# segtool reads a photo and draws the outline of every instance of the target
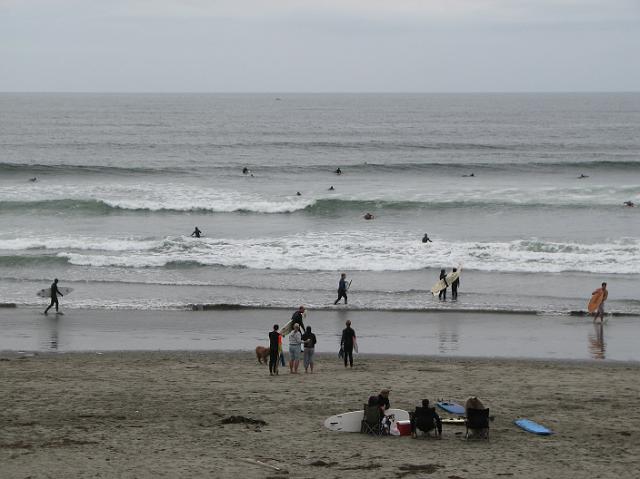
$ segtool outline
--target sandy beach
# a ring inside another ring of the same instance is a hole
[[[640,414],[634,406],[640,393],[638,364],[613,362],[568,362],[384,356],[358,356],[354,370],[345,370],[334,355],[319,355],[316,374],[291,375],[287,370],[271,379],[265,366],[258,365],[252,353],[129,352],[96,354],[83,353],[22,355],[4,352],[0,362],[0,399],[1,403],[0,454],[3,478],[88,477],[150,478],[155,477],[302,477],[314,478],[375,477],[493,478],[498,476],[537,478],[566,477],[638,477],[640,470]],[[412,409],[421,398],[462,400],[476,393],[494,414],[489,441],[464,441],[464,426],[445,426],[442,440],[401,437],[376,437],[327,431],[322,421],[331,414],[359,409],[367,397],[383,387],[390,387],[392,408]],[[521,431],[511,423],[517,417],[529,417],[555,430],[553,437],[539,437]],[[265,422],[222,424],[233,415]]]

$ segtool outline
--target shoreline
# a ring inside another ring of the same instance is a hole
[[[501,359],[417,358],[400,356],[355,358],[354,370],[345,370],[336,356],[318,355],[316,373],[292,375],[284,371],[278,377],[269,377],[267,366],[258,365],[253,353],[195,352],[115,352],[99,354],[81,353],[20,358],[0,358],[0,372],[3,376],[0,446],[4,477],[90,477],[219,477],[304,477],[322,479],[345,476],[360,478],[381,477],[492,478],[501,475],[532,478],[635,477],[640,471],[640,413],[633,408],[622,410],[623,404],[632,404],[640,393],[637,377],[640,366],[606,362],[575,362]],[[327,416],[361,408],[367,397],[383,388],[391,388],[391,407],[412,410],[423,397],[463,402],[470,395],[478,395],[495,418],[490,424],[490,441],[464,441],[464,426],[444,425],[442,440],[395,437],[378,438],[356,433],[335,433],[322,427]],[[554,435],[545,437],[527,434],[511,423],[518,417],[527,417],[553,429]],[[233,416],[265,423],[227,423]]]

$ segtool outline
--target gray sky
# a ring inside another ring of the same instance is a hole
[[[482,91],[640,91],[640,0],[207,0],[0,0],[0,91],[229,92],[437,92]]]

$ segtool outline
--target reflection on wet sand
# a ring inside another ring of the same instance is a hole
[[[58,349],[59,321],[59,319],[57,315],[53,315],[47,318],[47,324],[49,328],[49,332],[47,340],[45,342],[46,344],[45,349],[49,349],[55,351],[59,350]]]
[[[438,350],[440,354],[445,354],[457,351],[459,347],[459,340],[458,323],[444,320],[440,320],[438,324],[437,334],[438,338]]]
[[[604,339],[604,335],[603,322],[594,323],[594,332],[589,333],[588,337],[589,343],[589,349],[592,359],[605,359],[605,355],[606,347]]]

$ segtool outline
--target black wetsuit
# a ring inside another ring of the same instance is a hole
[[[345,304],[347,304],[347,285],[346,280],[341,278],[339,282],[338,293],[338,297],[334,304],[335,306],[343,297],[345,301]]]
[[[457,300],[458,293],[457,292],[460,282],[459,278],[457,278],[451,283],[452,293],[452,300]]]
[[[51,291],[51,302],[49,306],[45,310],[44,314],[47,314],[49,309],[55,305],[56,311],[57,313],[59,309],[58,297],[57,299],[57,294],[59,294],[63,296],[59,291],[57,285],[57,283],[53,282],[50,289]]]
[[[279,344],[279,339],[280,333],[277,331],[270,331],[269,334],[270,352],[269,363],[269,367],[270,373],[276,373],[278,368]]]
[[[192,234],[191,235],[191,236],[195,236],[196,238],[200,238],[201,236],[202,231],[197,228],[196,228]]]
[[[294,324],[299,324],[301,332],[305,330],[302,313],[299,311],[295,311],[297,312],[294,312],[291,318]]]
[[[353,367],[353,354],[354,342],[356,338],[355,330],[348,326],[342,331],[341,346],[343,349],[343,356],[345,367],[347,366],[347,361],[349,361],[350,366]]]
[[[447,286],[448,286],[446,282],[446,272],[441,272],[440,275],[440,280],[444,280],[446,285],[444,289],[443,289],[439,292],[438,297],[440,299],[446,300],[446,294]]]

